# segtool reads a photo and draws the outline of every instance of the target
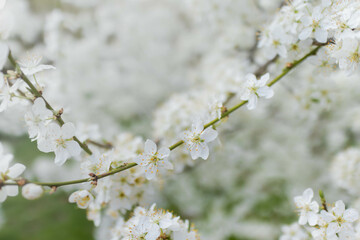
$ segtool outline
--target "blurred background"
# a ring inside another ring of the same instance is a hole
[[[44,63],[55,65],[57,70],[38,74],[38,81],[45,86],[44,96],[57,108],[64,108],[64,118],[99,138],[95,133],[101,133],[101,138],[110,139],[121,133],[127,132],[144,138],[160,139],[165,143],[173,143],[177,132],[170,123],[188,126],[191,120],[188,116],[208,107],[209,91],[220,86],[230,86],[236,77],[252,72],[267,61],[266,53],[257,47],[258,32],[263,29],[282,4],[282,0],[120,0],[8,0],[8,10],[15,13],[12,34],[8,41],[15,57],[19,58],[27,51],[42,54]],[[179,171],[156,186],[151,201],[161,208],[168,209],[195,224],[203,239],[241,240],[246,239],[277,239],[282,225],[297,221],[292,200],[295,195],[300,195],[305,188],[322,189],[331,201],[341,200],[356,202],[357,196],[338,187],[331,170],[335,156],[350,147],[358,146],[360,131],[359,85],[357,75],[350,77],[338,72],[318,73],[309,60],[275,87],[274,99],[261,102],[255,111],[241,110],[233,115],[220,128],[219,140],[213,146],[213,152],[208,160],[193,161],[187,156],[177,155]],[[25,200],[20,196],[8,199],[1,207],[0,239],[9,240],[105,239],[103,233],[108,226],[97,228],[86,217],[86,212],[68,203],[68,196],[77,186],[62,189],[34,201]],[[53,165],[53,154],[41,154],[28,136],[23,117],[28,106],[16,106],[0,114],[0,140],[17,161],[25,164],[28,168],[26,177],[48,181],[78,178],[78,161],[67,162],[63,169]],[[274,63],[268,70],[273,77],[279,72],[283,63]],[[231,106],[240,100],[235,97],[227,104]]]

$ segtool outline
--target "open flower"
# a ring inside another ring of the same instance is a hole
[[[310,226],[314,226],[317,223],[318,219],[319,204],[315,201],[311,201],[313,197],[314,194],[312,188],[307,188],[309,189],[306,189],[302,195],[303,196],[298,196],[294,198],[295,206],[299,209],[300,213],[299,223],[300,225],[304,225],[308,222]]]
[[[351,231],[353,230],[352,223],[359,219],[359,213],[354,209],[349,209],[345,210],[345,204],[340,200],[335,203],[335,207],[333,208],[328,212],[324,210],[321,211],[321,215],[324,220],[328,223],[328,226],[326,232],[328,236],[331,236],[336,234],[342,231],[346,232]]]
[[[37,98],[34,102],[34,104],[31,109],[31,111],[27,112],[25,115],[25,121],[28,127],[29,137],[34,140],[38,137],[42,128],[48,123],[49,123],[53,116],[53,112],[46,108],[45,101],[41,98]]]
[[[170,152],[169,148],[160,148],[158,151],[156,145],[153,141],[148,139],[145,143],[145,145],[144,152],[137,156],[134,161],[139,165],[145,167],[146,167],[145,173],[146,177],[148,180],[153,179],[158,171],[158,167],[162,167],[168,169],[173,169],[173,166],[167,159],[170,154]]]
[[[187,148],[190,152],[192,159],[196,159],[200,157],[204,159],[205,160],[208,158],[209,154],[209,149],[207,145],[207,143],[211,142],[211,141],[215,140],[218,135],[217,131],[211,128],[208,128],[204,130],[203,123],[198,119],[192,124],[192,128],[191,131],[186,131],[182,133],[182,139],[185,143],[187,147]]]
[[[56,157],[55,158],[55,164],[60,165],[64,164],[67,159],[73,156],[78,156],[81,151],[79,144],[72,139],[75,133],[75,126],[71,123],[66,123],[61,127],[55,123],[51,123],[44,128],[43,129],[38,140],[38,149],[43,152],[55,152]]]
[[[44,70],[55,69],[56,69],[54,66],[50,65],[44,65],[40,64],[41,60],[42,60],[42,56],[34,54],[31,54],[27,53],[22,59],[18,61],[18,63],[22,71],[25,75],[33,75]]]
[[[271,98],[274,94],[273,90],[269,87],[266,84],[270,76],[268,72],[259,79],[261,80],[257,80],[255,75],[253,74],[248,74],[245,76],[246,80],[245,85],[244,83],[244,88],[240,96],[241,100],[248,101],[247,108],[250,110],[255,109],[257,104],[258,98],[263,97],[267,99]]]

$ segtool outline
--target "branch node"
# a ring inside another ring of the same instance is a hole
[[[50,192],[48,193],[52,194],[56,192],[57,188],[57,186],[52,186]]]
[[[92,185],[97,186],[98,178],[98,176],[94,173],[90,173],[89,175],[92,182],[91,183]]]
[[[23,178],[20,179],[15,182],[20,186],[22,187],[23,186],[26,184],[26,180]]]

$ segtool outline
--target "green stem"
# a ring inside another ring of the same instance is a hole
[[[270,87],[275,84],[292,70],[300,64],[309,57],[316,54],[317,52],[322,46],[318,46],[311,51],[302,58],[291,63],[286,66],[282,71],[283,72],[266,85]],[[82,183],[87,182],[91,182],[93,178],[85,178],[83,179],[75,180],[71,181],[47,183],[41,182],[34,182],[26,181],[25,184],[30,183],[34,183],[43,186],[56,187],[74,184]],[[228,117],[232,113],[247,103],[247,101],[242,101],[222,114],[221,118],[217,118],[204,125],[204,129],[208,128],[218,122],[222,119]],[[97,178],[100,179],[114,174],[131,168],[138,165],[135,163],[127,163],[119,167],[108,172],[98,175]],[[185,142],[181,140],[170,146],[168,149],[173,150],[182,145]],[[20,185],[16,183],[2,183],[2,185]],[[9,59],[12,59],[11,55],[9,53]],[[28,86],[32,89],[32,84]]]
[[[9,51],[8,60],[9,58],[10,63],[14,66],[16,70],[20,75],[21,79],[28,85],[29,89],[30,92],[37,98],[42,98],[46,104],[46,108],[52,111],[54,116],[56,117],[56,119],[60,125],[61,126],[65,124],[64,120],[62,118],[47,101],[37,89],[31,82],[25,74],[21,71],[20,67],[16,61],[13,57],[11,51]],[[75,136],[74,135],[74,140],[78,143],[83,150],[90,155],[92,155],[92,152],[87,145],[88,144],[83,143]]]

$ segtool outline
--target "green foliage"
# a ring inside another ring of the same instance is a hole
[[[37,200],[31,201],[23,199],[20,195],[17,197],[8,199],[3,205],[3,211],[6,219],[5,223],[0,230],[0,240],[55,240],[77,240],[82,239],[93,240],[93,223],[87,220],[85,210],[77,209],[75,205],[69,204],[67,200],[68,195],[60,191],[52,195],[45,195],[41,198]]]

